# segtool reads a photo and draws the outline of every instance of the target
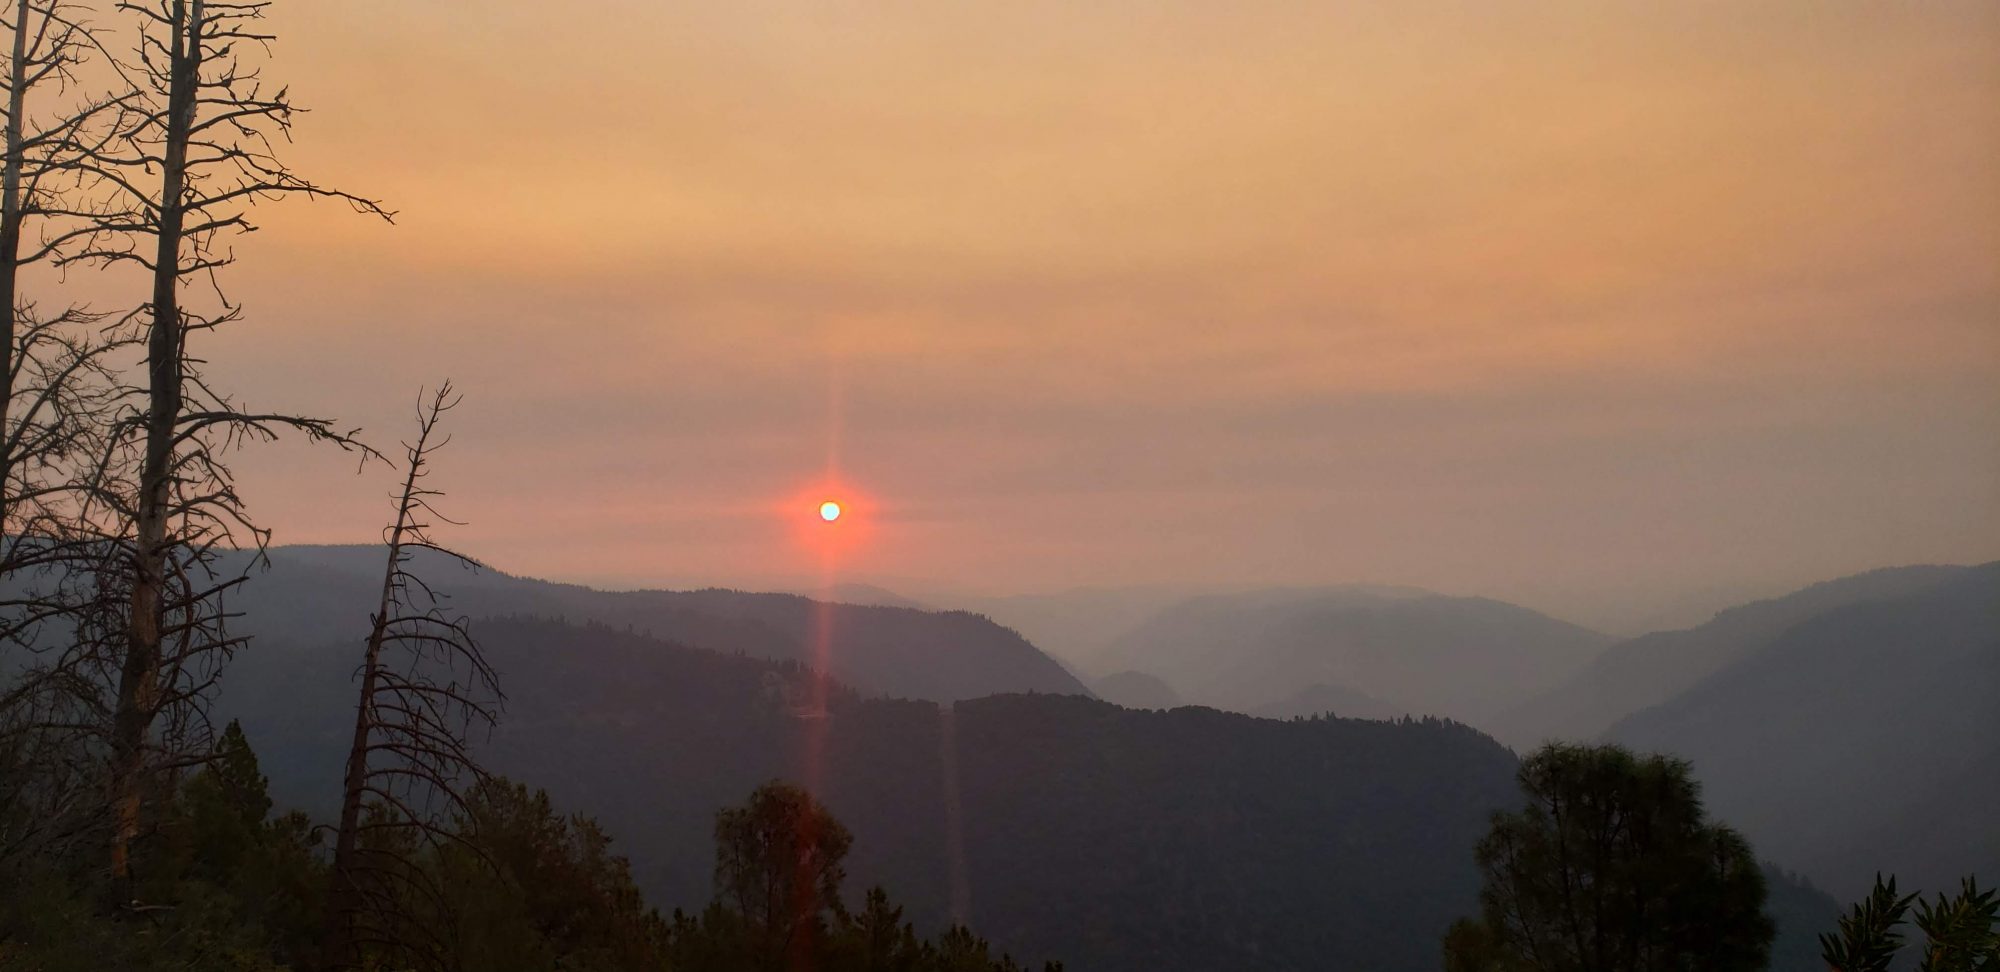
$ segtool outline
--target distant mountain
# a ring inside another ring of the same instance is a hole
[[[1443,929],[1475,906],[1472,848],[1493,809],[1516,802],[1513,755],[1471,728],[1439,721],[1262,720],[1200,708],[1140,712],[1077,696],[1003,695],[940,707],[924,702],[866,699],[792,664],[688,649],[620,629],[489,618],[478,630],[510,693],[505,718],[484,749],[494,769],[549,789],[563,807],[600,818],[653,901],[665,908],[698,906],[710,893],[712,814],[772,776],[809,782],[855,834],[848,887],[882,883],[926,928],[965,918],[1016,956],[1060,958],[1072,968],[1114,972],[1360,969],[1433,970]],[[326,811],[335,798],[357,646],[345,637],[334,647],[265,640],[231,667],[219,708],[243,719],[281,802]]]
[[[1172,709],[1184,704],[1178,693],[1170,686],[1155,676],[1143,672],[1125,671],[1094,680],[1090,686],[1098,697],[1113,704],[1132,709]]]
[[[795,592],[802,596],[841,603],[864,606],[895,607],[923,610],[935,610],[928,605],[879,586],[863,583],[840,583],[825,591],[803,591]]]
[[[1137,587],[1133,588],[1081,588],[1051,593],[996,596],[953,595],[938,600],[991,617],[997,622],[1018,631],[1043,650],[1065,663],[1072,670],[1100,676],[1127,669],[1103,665],[1102,653],[1118,637],[1174,603],[1196,592],[1189,589],[1169,587]]]
[[[1352,587],[1265,591],[1195,597],[1178,602],[1116,640],[1104,655],[1105,663],[1155,672],[1195,701],[1237,711],[1258,712],[1281,706],[1314,684],[1342,687],[1383,702],[1390,710],[1442,715],[1476,724],[1575,673],[1611,640],[1607,636],[1513,605],[1481,598],[1451,597],[1408,589]]]
[[[1330,715],[1345,718],[1374,719],[1392,719],[1407,715],[1407,709],[1380,700],[1346,687],[1315,683],[1284,699],[1261,707],[1251,714],[1267,718],[1286,719]]]
[[[1665,701],[1758,648],[1796,623],[1839,607],[1922,590],[1969,569],[1949,566],[1917,566],[1883,569],[1818,584],[1779,598],[1759,601],[1720,612],[1708,623],[1688,630],[1654,633],[1619,643],[1567,681],[1497,716],[1488,725],[1498,737],[1518,747],[1531,747],[1549,739],[1594,739],[1620,718]]]
[[[1877,869],[1895,872],[1909,888],[1946,889],[1967,873],[2000,876],[2000,828],[1995,813],[2000,781],[2000,563],[1975,568],[1902,570],[1840,581],[1842,598],[1825,597],[1831,584],[1807,591],[1818,612],[1797,620],[1663,704],[1631,715],[1609,728],[1608,738],[1642,749],[1671,752],[1692,760],[1712,810],[1745,831],[1762,853],[1786,862],[1844,899],[1858,897]],[[1769,603],[1715,623],[1742,623],[1749,616],[1778,613]],[[1876,596],[1842,604],[1864,590]]]
[[[792,594],[764,594],[725,590],[610,592],[513,576],[493,570],[467,571],[433,556],[424,563],[424,576],[467,615],[523,615],[597,622],[721,652],[800,662],[822,668],[864,692],[947,702],[1004,692],[1089,693],[1082,683],[1016,633],[971,613],[822,602]],[[271,550],[269,570],[255,570],[235,602],[247,612],[239,628],[247,633],[314,645],[338,636],[361,638],[379,586],[384,548],[364,546],[286,546]]]

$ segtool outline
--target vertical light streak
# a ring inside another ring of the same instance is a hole
[[[809,696],[804,731],[804,786],[817,796],[824,792],[826,738],[831,717],[828,712],[834,632],[834,596],[839,575],[841,543],[826,542],[819,544],[819,582],[811,613],[809,644]],[[840,482],[840,455],[843,412],[841,362],[837,354],[828,354],[826,405],[823,418],[826,432],[825,484]],[[838,520],[822,524],[828,529],[840,529]],[[818,518],[816,507],[810,514]]]

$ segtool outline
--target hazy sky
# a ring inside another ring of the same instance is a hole
[[[295,1],[279,4],[276,75],[309,107],[290,157],[316,178],[383,198],[401,214],[389,228],[323,204],[268,209],[234,279],[250,322],[205,346],[216,372],[258,406],[292,404],[347,418],[392,444],[422,383],[449,374],[468,394],[439,473],[464,547],[514,571],[595,582],[796,587],[820,569],[807,527],[831,458],[858,506],[840,573],[906,590],[1041,591],[1089,583],[1382,581],[1501,596],[1608,626],[1663,608],[1896,563],[2000,558],[2000,6],[1990,2],[1411,3],[732,0],[728,3]],[[367,540],[378,532],[391,476],[326,453],[280,447],[243,460],[251,499],[282,542]]]

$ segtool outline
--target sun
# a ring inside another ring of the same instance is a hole
[[[839,519],[843,512],[841,504],[836,501],[829,500],[822,503],[819,508],[819,515],[822,520],[830,523]]]

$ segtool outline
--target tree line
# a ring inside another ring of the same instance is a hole
[[[423,883],[400,885],[398,919],[414,927],[382,929],[363,946],[360,967],[375,969],[577,970],[581,972],[660,972],[671,969],[713,972],[1026,972],[1022,966],[962,926],[925,939],[881,888],[867,890],[857,911],[845,902],[843,861],[851,842],[845,828],[806,792],[775,780],[716,816],[715,897],[700,913],[664,915],[648,906],[608,835],[588,816],[560,813],[545,792],[490,775],[466,789],[451,822],[454,839],[425,844],[411,831],[386,828],[365,831],[369,845],[397,852]],[[14,869],[0,897],[0,968],[56,972],[186,969],[244,972],[321,968],[327,961],[323,916],[339,886],[320,831],[300,812],[274,813],[265,778],[241,728],[232,722],[219,733],[211,761],[181,783],[173,803],[150,830],[140,894],[148,904],[138,916],[105,915],[59,866]]]

